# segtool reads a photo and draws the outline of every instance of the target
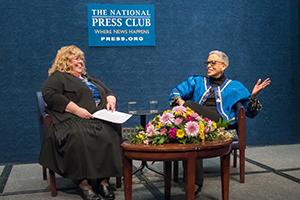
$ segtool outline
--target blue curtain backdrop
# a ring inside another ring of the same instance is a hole
[[[259,98],[264,106],[263,111],[254,119],[248,119],[247,144],[254,145],[287,144],[300,142],[299,129],[299,104],[300,98],[299,83],[299,0],[261,0],[257,1],[229,0],[176,1],[172,0],[157,1],[153,0],[117,0],[113,1],[93,0],[88,1],[46,0],[17,0],[5,1],[1,0],[0,9],[1,16],[0,21],[1,26],[0,37],[0,69],[1,73],[0,90],[1,99],[0,104],[0,163],[21,162],[33,162],[37,160],[40,144],[38,129],[38,116],[35,92],[41,89],[41,85],[47,77],[47,71],[58,49],[62,46],[72,44],[77,45],[85,51],[88,69],[89,73],[103,80],[118,96],[119,110],[127,111],[127,101],[137,101],[139,106],[147,108],[150,100],[158,100],[160,110],[168,107],[168,94],[173,87],[188,76],[194,74],[205,74],[205,69],[203,65],[209,51],[213,49],[218,49],[226,51],[230,58],[230,66],[227,72],[228,77],[242,81],[251,90],[257,79],[271,77],[273,83]],[[150,3],[155,5],[156,18],[156,47],[88,47],[87,28],[87,3],[145,4]],[[124,126],[133,126],[138,124],[138,119],[132,119]]]

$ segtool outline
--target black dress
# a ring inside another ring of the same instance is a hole
[[[121,143],[120,125],[115,124],[96,119],[83,119],[65,111],[66,105],[71,101],[93,113],[98,110],[104,108],[106,104],[106,96],[114,94],[101,82],[90,77],[89,80],[95,84],[101,95],[101,102],[97,107],[90,90],[80,79],[69,74],[56,71],[51,75],[45,83],[43,89],[43,97],[47,105],[47,111],[53,119],[53,121],[44,138],[40,154],[39,163],[64,177],[72,179],[94,179],[118,176],[122,176],[121,153],[120,141]]]
[[[211,120],[218,121],[218,120],[223,117],[218,113],[216,106],[216,100],[213,92],[211,92],[209,96],[202,106],[198,103],[187,100],[184,105],[185,106],[189,107],[195,111],[202,116],[210,118]],[[220,77],[219,78],[215,78],[209,77],[209,81],[213,88],[214,87],[220,86],[225,82],[226,78],[224,74]]]

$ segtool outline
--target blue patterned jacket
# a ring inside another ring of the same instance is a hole
[[[191,100],[194,102],[198,102],[201,106],[209,96],[212,91],[215,95],[217,110],[222,117],[226,121],[232,120],[234,123],[236,114],[234,105],[240,101],[245,107],[247,111],[246,113],[248,117],[253,117],[257,114],[260,109],[255,109],[251,107],[251,97],[250,93],[246,87],[240,82],[235,80],[226,79],[222,85],[217,87],[212,87],[209,82],[209,78],[198,75],[194,75],[196,76],[191,76],[186,80],[177,85],[171,92],[169,99],[170,104],[173,104],[174,100],[179,97],[185,100]]]

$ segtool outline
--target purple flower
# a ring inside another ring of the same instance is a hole
[[[172,128],[169,130],[169,135],[167,136],[171,139],[177,138],[176,137],[176,133],[177,129],[176,128]]]
[[[186,122],[195,121],[195,118],[191,116],[189,116],[186,118]]]

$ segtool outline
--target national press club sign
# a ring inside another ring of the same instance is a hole
[[[154,5],[150,4],[134,5],[126,5],[104,4],[88,4],[88,42],[89,46],[155,46],[155,14]]]

